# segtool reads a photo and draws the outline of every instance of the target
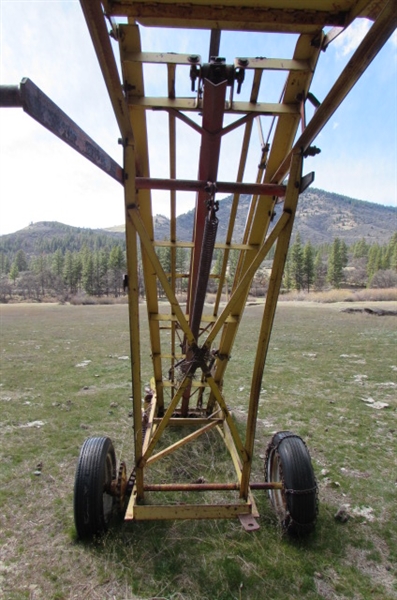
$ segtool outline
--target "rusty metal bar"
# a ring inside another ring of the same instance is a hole
[[[63,111],[28,78],[23,78],[19,86],[1,86],[0,107],[22,107],[25,112],[48,130],[118,182],[124,186],[123,169]]]
[[[210,181],[200,180],[167,179],[136,177],[136,189],[174,190],[179,191],[205,191]],[[265,195],[281,197],[285,197],[286,185],[247,183],[216,182],[216,191],[219,193],[230,193],[245,194],[249,195],[254,194],[265,196]]]
[[[191,484],[144,484],[144,491],[153,492],[190,492],[225,491],[237,491],[241,488],[239,483],[195,483]],[[284,483],[280,482],[254,482],[250,484],[251,490],[259,490],[282,489]]]

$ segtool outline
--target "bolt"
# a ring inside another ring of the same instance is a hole
[[[191,55],[188,57],[188,61],[191,63],[195,63],[199,62],[200,57],[198,56],[200,55]]]
[[[238,62],[239,66],[243,67],[247,67],[249,64],[249,60],[246,58],[238,58]]]

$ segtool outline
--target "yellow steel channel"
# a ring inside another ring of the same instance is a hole
[[[138,97],[144,96],[143,68],[141,63],[124,63],[124,53],[137,52],[141,51],[140,33],[137,25],[120,25],[120,54],[125,85],[133,90],[129,94]],[[145,111],[129,105],[129,111],[130,119],[135,138],[137,151],[137,171],[136,175],[149,177],[149,162],[146,117]],[[159,384],[162,380],[161,349],[159,326],[158,322],[151,321],[149,317],[149,328],[152,352],[153,369],[156,382],[157,403],[160,411],[164,405],[163,391]],[[146,253],[142,251],[142,262],[146,293],[146,301],[148,314],[156,314],[158,310],[157,289],[157,281]],[[138,201],[133,204],[139,208],[141,219],[148,236],[152,241],[154,237],[151,203],[151,195],[149,190],[140,190],[138,194]],[[133,328],[130,335],[134,335]]]
[[[252,456],[254,444],[258,406],[264,367],[278,298],[286,259],[299,195],[303,157],[301,153],[293,155],[284,209],[290,213],[290,218],[280,233],[277,243],[273,265],[257,347],[253,372],[246,429],[246,436],[245,445],[248,455]],[[243,464],[241,487],[241,496],[245,498],[248,491],[252,462]]]
[[[139,461],[142,455],[142,438],[141,377],[140,335],[139,316],[139,291],[138,268],[137,233],[133,223],[128,217],[128,212],[126,208],[126,232],[127,266],[129,284],[128,288],[129,300],[129,313],[130,331],[135,333],[130,338],[132,382],[133,411],[134,421],[134,442],[135,460]],[[130,142],[124,147],[124,161],[126,178],[125,185],[125,205],[135,201],[136,190],[135,185],[135,152]],[[143,498],[143,471],[139,467],[136,471],[136,486],[138,498]]]

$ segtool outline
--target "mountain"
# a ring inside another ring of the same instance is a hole
[[[110,231],[99,229],[79,228],[52,221],[46,221],[42,222],[32,223],[27,227],[14,233],[0,236],[0,252],[13,254],[22,249],[28,257],[41,253],[52,253],[59,249],[63,251],[69,250],[73,252],[80,251],[84,245],[91,249],[99,249],[105,246],[111,246],[115,244],[124,244],[124,233]]]
[[[304,243],[310,240],[313,245],[320,245],[326,243],[331,243],[337,236],[349,245],[363,238],[370,244],[377,242],[383,244],[388,241],[397,228],[397,208],[354,199],[313,188],[303,193],[300,197],[296,217],[293,236],[299,232]],[[217,240],[221,242],[225,239],[232,201],[232,195],[219,201],[219,210],[217,214],[219,220]],[[235,241],[241,241],[251,197],[242,195],[240,199],[239,209],[235,229]],[[177,217],[177,239],[189,239],[188,234],[191,229],[194,216],[194,209]],[[155,220],[156,238],[161,239],[169,238],[170,232],[169,220],[163,216],[156,215]],[[280,215],[282,211],[282,203],[276,209],[276,214]]]
[[[397,229],[397,208],[377,204],[354,199],[313,188],[302,194],[299,201],[294,230],[294,237],[299,231],[303,244],[309,240],[314,245],[332,243],[334,238],[339,237],[349,245],[363,238],[370,244],[377,242],[381,244],[386,244]],[[21,249],[29,256],[42,252],[47,253],[55,252],[59,248],[65,250],[78,251],[85,245],[92,249],[117,244],[124,244],[124,225],[107,229],[91,229],[74,227],[55,222],[38,222],[12,234],[0,236],[0,251],[12,254]],[[219,201],[219,210],[217,214],[219,221],[217,241],[221,241],[225,239],[232,201],[232,196]],[[194,209],[177,217],[176,229],[178,240],[190,240]],[[250,196],[242,196],[236,221],[235,234],[235,241],[241,240],[249,207]],[[162,215],[155,215],[154,220],[156,238],[162,240],[170,237],[170,220]],[[282,211],[282,204],[276,207],[276,214],[280,215]]]

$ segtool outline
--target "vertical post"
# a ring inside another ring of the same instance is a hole
[[[133,222],[128,213],[128,204],[136,204],[135,173],[135,151],[131,141],[127,140],[124,152],[125,184],[126,238],[128,283],[130,335],[131,369],[132,377],[132,388],[134,427],[134,443],[136,474],[136,490],[138,499],[143,499],[143,469],[138,466],[142,456],[142,431],[141,382],[139,314],[139,282],[137,232]]]
[[[301,153],[292,155],[291,168],[284,207],[284,211],[288,211],[292,215],[278,237],[269,286],[257,347],[251,386],[246,431],[245,449],[250,460],[243,465],[240,493],[241,498],[247,498],[250,478],[259,400],[263,374],[274,318],[286,260],[299,194],[303,159]]]

